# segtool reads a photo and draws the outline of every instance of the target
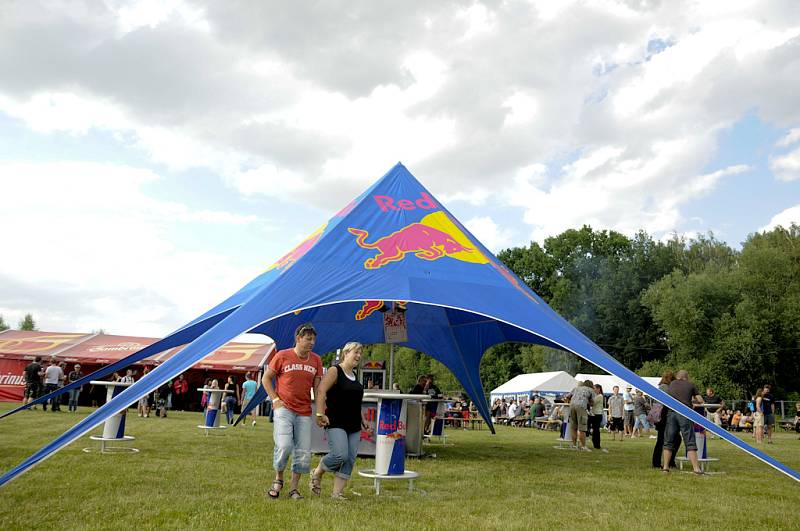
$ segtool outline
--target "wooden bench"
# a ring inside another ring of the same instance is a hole
[[[467,418],[461,417],[436,417],[440,418],[446,422],[451,421],[454,425],[458,424],[461,428],[466,429],[465,424],[470,423],[471,429],[475,429],[475,426],[477,423],[478,429],[483,429],[483,425],[484,421],[481,417],[471,417]]]
[[[562,421],[554,419],[550,419],[547,417],[541,417],[534,420],[536,427],[543,430],[547,430],[552,426],[556,426],[560,425]]]

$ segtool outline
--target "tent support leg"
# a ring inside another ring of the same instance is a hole
[[[390,350],[389,373],[389,377],[388,388],[389,390],[393,389],[393,383],[394,383],[393,379],[394,357],[394,350],[395,346],[393,342],[390,345]]]

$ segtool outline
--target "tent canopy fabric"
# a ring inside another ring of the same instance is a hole
[[[624,392],[626,387],[629,383],[623,379],[612,375],[604,374],[588,374],[580,373],[575,375],[575,381],[582,382],[586,380],[591,380],[593,384],[598,384],[602,386],[604,394],[608,394],[612,393],[613,386],[619,386],[620,392]],[[658,377],[640,377],[646,382],[653,386],[657,387],[661,379]],[[634,384],[630,383],[631,386],[635,389],[638,387]]]
[[[535,391],[542,393],[567,393],[576,387],[576,380],[569,373],[562,371],[520,374],[496,388],[490,392],[491,399],[500,398],[508,395],[529,394]]]
[[[78,344],[92,337],[94,334],[76,333],[61,333],[13,330],[11,329],[0,332],[0,358],[13,359],[32,359],[36,356],[42,356],[42,360],[54,355],[57,355]]]
[[[128,359],[131,355],[157,343],[160,339],[155,338],[101,334],[75,334],[33,331],[10,331],[0,334],[0,359],[18,359],[31,360],[40,355],[44,361],[55,355],[59,361],[70,363],[97,364],[108,364]],[[235,372],[256,371],[264,365],[269,354],[274,348],[274,342],[260,343],[229,342],[216,349],[191,368],[198,369],[223,370]],[[141,365],[158,365],[179,352],[183,347],[175,347],[144,358],[135,362]]]
[[[292,345],[295,326],[312,320],[318,332],[317,352],[326,352],[353,340],[365,343],[383,342],[383,320],[378,312],[369,313],[377,301],[407,301],[408,341],[403,345],[426,353],[446,365],[457,378],[493,430],[479,375],[480,358],[490,346],[509,341],[539,344],[575,353],[606,371],[633,383],[663,403],[791,477],[800,480],[795,471],[725,432],[620,364],[563,319],[500,262],[413,177],[400,163],[281,259],[231,297],[148,349],[162,351],[181,339],[193,340],[189,345],[0,478],[1,486],[169,379],[243,332],[267,333],[281,349]]]

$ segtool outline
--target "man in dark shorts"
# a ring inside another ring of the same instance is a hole
[[[775,416],[775,407],[774,398],[771,392],[771,388],[770,384],[765,384],[763,388],[762,401],[763,412],[764,414],[765,425],[767,429],[767,434],[768,444],[773,444],[772,437],[776,421]]]
[[[687,450],[687,455],[692,465],[694,473],[699,475],[703,473],[699,465],[697,454],[697,447],[693,422],[679,413],[669,409],[667,416],[664,439],[662,466],[662,472],[669,472],[669,464],[680,437],[682,437]],[[684,370],[679,370],[674,381],[669,384],[668,394],[689,408],[693,407],[693,402],[702,403],[703,399],[695,385],[688,378],[688,372]]]
[[[609,428],[612,433],[612,440],[616,440],[616,434],[620,432],[620,441],[624,440],[624,425],[623,421],[624,415],[624,401],[623,397],[619,392],[619,386],[613,386],[613,394],[608,398],[609,420]]]
[[[23,402],[23,406],[31,402],[40,396],[42,383],[41,380],[41,356],[36,356],[33,362],[27,365],[24,370],[25,384],[25,388]]]

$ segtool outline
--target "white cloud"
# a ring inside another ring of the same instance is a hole
[[[783,155],[772,158],[770,162],[770,168],[778,179],[782,181],[792,181],[800,179],[800,148],[796,149]]]
[[[800,61],[797,49],[800,21],[792,4],[752,0],[731,2],[588,0],[584,1],[470,2],[378,1],[275,4],[245,1],[116,1],[112,2],[5,2],[0,9],[0,70],[13,73],[0,86],[0,113],[54,143],[65,133],[90,144],[100,137],[150,163],[153,170],[127,169],[124,162],[2,165],[2,171],[29,176],[50,194],[30,187],[22,196],[38,192],[37,202],[21,201],[25,209],[4,206],[0,219],[15,226],[25,221],[43,241],[42,248],[14,238],[14,244],[31,252],[0,264],[0,270],[18,280],[27,273],[47,284],[69,277],[71,286],[119,287],[114,267],[135,279],[135,287],[152,284],[167,295],[140,300],[143,308],[168,307],[174,300],[201,296],[158,280],[199,259],[224,278],[205,279],[205,285],[227,286],[240,267],[213,252],[199,257],[167,234],[174,219],[183,224],[215,223],[242,228],[264,227],[261,219],[149,199],[142,191],[163,170],[203,170],[252,200],[260,195],[335,211],[400,159],[442,200],[502,208],[505,217],[520,212],[530,234],[539,239],[585,223],[631,233],[641,228],[656,233],[693,230],[700,224],[686,218],[687,206],[696,198],[714,193],[725,176],[746,170],[752,160],[729,160],[724,168],[712,165],[721,134],[748,114],[787,133],[774,147],[791,149],[800,138]],[[113,260],[108,271],[78,262],[69,241],[103,242],[109,257],[89,253],[92,261]],[[769,164],[777,179],[794,180],[800,173],[800,152],[774,153]],[[493,219],[475,214],[473,226],[496,245],[505,245],[522,231],[503,231]],[[125,263],[127,244],[149,249],[137,268]],[[64,262],[63,278],[43,249],[52,247]],[[59,200],[82,207],[68,212]],[[122,308],[105,300],[97,308]],[[70,175],[69,183],[52,175]]]
[[[786,228],[790,227],[792,223],[800,224],[800,204],[791,207],[780,212],[771,218],[768,224],[760,228],[758,232],[769,231],[779,226]]]
[[[185,249],[167,230],[179,223],[199,231],[209,224],[236,227],[265,223],[255,217],[210,210],[193,211],[181,203],[156,201],[142,191],[144,186],[161,178],[151,171],[108,164],[61,162],[45,164],[23,163],[0,163],[0,179],[3,183],[4,207],[0,212],[0,226],[15,228],[4,233],[4,260],[0,262],[0,275],[4,276],[2,301],[15,301],[17,309],[33,306],[36,295],[45,290],[49,293],[39,299],[39,311],[46,316],[40,326],[53,329],[88,330],[100,327],[122,333],[163,334],[193,318],[185,309],[197,313],[217,303],[258,273],[258,267],[247,266],[211,249],[199,252]],[[82,310],[69,316],[70,304]]]
[[[509,231],[500,228],[491,217],[485,216],[472,218],[466,221],[465,225],[472,234],[491,251],[495,253],[511,244],[511,236]]]
[[[799,141],[800,141],[800,128],[793,128],[787,132],[785,136],[776,143],[776,147],[787,147]]]

